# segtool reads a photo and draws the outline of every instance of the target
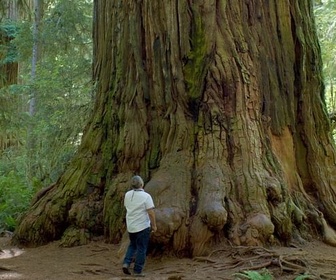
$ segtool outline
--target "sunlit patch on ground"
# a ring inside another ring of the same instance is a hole
[[[25,251],[18,248],[12,248],[10,249],[4,249],[0,250],[0,259],[6,259],[15,257],[20,255]]]
[[[7,271],[9,272],[5,272],[1,273],[0,271],[0,279],[22,279],[23,275],[15,272]]]
[[[22,254],[25,251],[18,248],[12,248],[10,249],[4,249],[0,250],[0,259],[7,259],[16,257]],[[0,268],[0,279],[22,279],[23,275],[13,271],[7,268],[1,267]]]

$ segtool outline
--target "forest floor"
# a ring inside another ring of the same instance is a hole
[[[288,247],[274,247],[265,249],[260,247],[244,247],[218,246],[205,257],[192,259],[163,256],[148,256],[145,269],[146,277],[142,279],[171,280],[186,279],[248,279],[246,278],[238,278],[233,274],[254,269],[266,267],[273,275],[275,279],[294,279],[305,273],[311,277],[304,277],[300,279],[336,279],[336,249],[318,241],[314,241],[300,245]],[[58,241],[36,248],[28,248],[22,249],[10,245],[10,238],[0,237],[0,279],[50,280],[73,280],[77,279],[86,280],[119,280],[136,279],[122,274],[121,261],[118,253],[119,245],[107,244],[102,241],[93,242],[87,245],[70,248],[61,248]]]

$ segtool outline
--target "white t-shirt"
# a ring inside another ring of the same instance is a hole
[[[151,196],[142,189],[138,190],[130,190],[125,194],[124,205],[127,211],[126,217],[127,231],[131,233],[135,233],[143,230],[150,227],[150,221],[149,216],[147,210],[154,208],[154,204]]]

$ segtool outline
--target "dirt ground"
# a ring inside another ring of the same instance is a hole
[[[300,279],[336,279],[336,249],[318,241],[314,241],[300,246],[264,248],[253,247],[244,247],[218,246],[205,257],[192,259],[163,256],[149,256],[144,271],[146,275],[145,279],[169,280],[180,279],[247,279],[238,277],[233,274],[256,268],[259,272],[264,267],[271,271],[275,279],[295,279],[301,274],[311,275]],[[0,241],[0,279],[58,280],[73,280],[77,279],[86,280],[108,280],[135,279],[130,276],[123,275],[121,268],[121,260],[118,254],[119,246],[105,243],[101,241],[93,242],[87,245],[71,248],[63,248],[56,242],[36,248],[18,248],[10,245],[10,239],[2,237]]]

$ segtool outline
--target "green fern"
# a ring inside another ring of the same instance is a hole
[[[301,275],[296,277],[295,280],[300,280],[309,279],[313,279],[312,276],[305,273],[306,274]]]

